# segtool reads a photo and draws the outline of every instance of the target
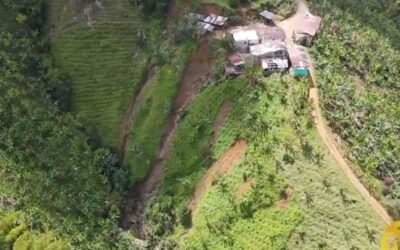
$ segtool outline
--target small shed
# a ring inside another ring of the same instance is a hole
[[[227,17],[220,16],[212,14],[210,14],[202,20],[203,22],[219,27],[223,27],[228,19]]]
[[[286,59],[288,58],[287,47],[285,42],[281,41],[268,41],[266,42],[261,44],[255,45],[250,47],[250,52],[254,64],[261,64],[261,59],[274,58]]]
[[[297,30],[296,31],[295,38],[296,42],[300,44],[305,46],[310,47],[315,36],[320,26],[321,22],[321,17],[312,15],[313,14],[307,13],[304,17],[299,29]]]
[[[296,45],[292,45],[288,47],[288,51],[291,65],[292,66],[291,71],[291,73],[295,76],[302,76],[306,77],[310,74],[308,69],[309,65],[308,57],[303,47]]]
[[[241,72],[237,70],[234,66],[229,66],[225,65],[225,74],[229,77],[235,77],[241,74]]]
[[[260,18],[264,23],[269,24],[273,22],[274,20],[274,14],[268,11],[269,10],[265,10],[259,13]]]
[[[269,59],[262,59],[261,62],[262,67],[264,75],[269,75],[272,73],[277,72],[281,72],[287,70],[289,66],[289,63],[287,59],[272,58]]]
[[[243,57],[238,53],[236,53],[231,55],[230,55],[228,59],[229,59],[230,64],[234,66],[236,69],[240,70],[244,69],[245,65],[245,61]]]
[[[249,51],[250,46],[254,45],[259,44],[260,40],[260,39],[256,31],[257,30],[246,28],[240,28],[231,31],[234,40],[234,44],[237,51],[240,52],[244,53],[248,53]]]

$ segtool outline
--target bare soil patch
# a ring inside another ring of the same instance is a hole
[[[225,120],[229,113],[232,107],[232,103],[230,100],[226,100],[221,106],[219,110],[218,114],[214,121],[213,125],[214,139],[218,138],[219,132],[221,128],[225,121]]]
[[[247,145],[244,140],[240,139],[232,146],[227,150],[224,153],[207,171],[200,181],[197,185],[191,197],[188,208],[190,212],[196,209],[198,203],[206,190],[211,186],[212,182],[216,175],[221,174],[226,174],[231,168],[240,163],[241,160],[245,153]]]
[[[281,209],[286,207],[294,190],[291,186],[287,187],[283,196],[278,202],[277,205],[277,207]]]
[[[247,191],[251,188],[253,184],[253,180],[251,179],[248,180],[240,185],[238,189],[235,191],[235,195],[236,199],[240,199],[246,191]]]
[[[202,13],[205,15],[213,14],[216,15],[221,15],[223,8],[220,6],[216,4],[203,4],[202,7]]]
[[[165,124],[163,136],[161,140],[157,157],[151,169],[142,182],[138,183],[130,192],[125,203],[121,219],[121,227],[127,230],[132,228],[135,232],[135,236],[142,239],[146,238],[146,231],[144,225],[144,213],[145,207],[152,194],[161,180],[163,173],[163,167],[165,162],[165,158],[169,150],[170,144],[180,118],[180,112],[188,106],[199,89],[209,75],[211,71],[212,64],[209,52],[208,40],[202,40],[197,47],[191,54],[187,63],[179,86],[179,90]]]

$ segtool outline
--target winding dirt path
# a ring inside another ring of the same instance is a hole
[[[161,140],[158,152],[157,157],[151,169],[142,182],[138,183],[129,193],[123,209],[121,220],[121,227],[127,230],[131,229],[135,231],[135,236],[142,239],[146,239],[146,231],[144,223],[145,207],[148,201],[156,189],[158,184],[161,180],[163,175],[163,167],[165,163],[165,158],[170,148],[171,141],[175,132],[180,119],[180,112],[188,106],[189,106],[193,98],[210,73],[212,65],[209,50],[208,39],[203,39],[198,46],[191,54],[184,70],[179,87],[178,93],[173,104],[172,109],[167,118],[162,139]]]
[[[386,224],[391,224],[393,220],[381,203],[371,195],[368,190],[357,177],[349,163],[347,162],[335,140],[333,134],[327,125],[323,117],[320,107],[315,70],[310,56],[308,55],[310,63],[310,79],[311,87],[309,91],[309,99],[312,105],[313,110],[312,114],[314,121],[316,130],[329,151],[331,156],[335,159],[348,179],[351,183],[372,207],[373,209],[381,218]],[[291,39],[293,32],[302,20],[302,16],[309,11],[307,6],[304,0],[296,0],[298,8],[295,15],[277,24],[285,31],[288,38],[288,44],[293,42]]]
[[[223,155],[209,168],[200,181],[196,186],[195,190],[192,195],[188,207],[189,211],[194,211],[196,208],[200,200],[207,188],[211,186],[212,182],[216,175],[221,174],[226,174],[233,167],[238,164],[244,155],[246,150],[247,145],[245,140],[240,139],[235,144],[225,151]]]
[[[128,107],[123,118],[123,121],[116,144],[118,158],[121,165],[125,161],[128,142],[129,131],[133,122],[133,118],[138,109],[138,105],[140,101],[145,89],[149,82],[151,82],[155,74],[154,68],[150,68],[144,72],[141,80],[138,85],[134,90],[129,101]]]

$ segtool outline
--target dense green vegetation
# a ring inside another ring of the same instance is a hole
[[[77,1],[70,1],[57,0],[48,2],[48,21],[51,51],[59,70],[69,78],[71,83],[71,110],[81,115],[93,127],[92,137],[108,146],[113,144],[117,139],[121,126],[123,116],[127,108],[130,97],[143,78],[143,73],[148,63],[146,50],[143,46],[146,38],[146,32],[143,17],[129,0],[111,0],[101,1],[101,8],[94,4],[81,4]],[[90,12],[92,22],[89,23],[88,17],[83,14],[87,7]]]
[[[234,79],[226,79],[221,71],[229,45],[225,40],[209,39],[215,67],[190,106],[179,111],[180,119],[164,169],[163,179],[145,213],[149,236],[144,243],[136,240],[130,232],[122,232],[117,224],[126,189],[145,175],[154,161],[163,134],[165,122],[176,94],[189,53],[195,47],[196,27],[183,17],[167,23],[161,13],[169,10],[165,0],[79,0],[63,1],[1,0],[0,5],[0,178],[0,249],[35,250],[50,249],[266,249],[376,249],[384,225],[364,200],[346,180],[345,176],[318,140],[313,128],[307,96],[308,84],[305,80],[296,80],[287,75],[275,74],[265,79],[257,68],[248,68],[245,75]],[[324,111],[331,127],[342,138],[350,159],[358,165],[371,189],[378,192],[381,185],[377,179],[385,179],[384,193],[392,212],[399,217],[400,110],[398,103],[400,99],[400,54],[398,42],[400,35],[399,4],[395,1],[364,0],[359,3],[341,0],[328,2],[316,0],[310,3],[324,18],[322,30],[311,52],[315,58]],[[194,189],[208,168],[239,138],[247,141],[247,149],[243,161],[226,174],[216,176],[193,212],[187,209]],[[129,100],[141,88],[128,137],[127,160],[121,164],[108,147],[115,145]],[[267,8],[283,16],[293,12],[293,1],[252,1],[253,8]],[[228,100],[232,103],[232,107],[216,139],[212,127],[221,105]],[[243,1],[212,0],[225,8],[225,14],[235,15],[233,10]],[[236,191],[250,181],[249,188],[239,196]],[[177,0],[178,11],[190,7]],[[287,198],[285,191],[289,188],[294,192]]]
[[[349,5],[348,1],[336,1],[332,3],[317,1],[314,6],[319,11],[326,13],[323,20],[323,28],[312,52],[316,61],[325,114],[334,132],[341,136],[348,153],[348,157],[361,167],[366,182],[375,193],[379,195],[382,184],[377,180],[385,180],[386,184],[383,188],[383,193],[386,197],[394,215],[399,216],[398,204],[400,197],[399,187],[400,141],[400,107],[398,103],[400,99],[400,54],[398,41],[400,34],[400,30],[398,24],[399,18],[394,10],[390,12],[376,1],[362,1],[356,5]],[[386,1],[389,7],[391,1]]]
[[[159,189],[159,193],[150,204],[148,210],[148,221],[151,233],[161,236],[170,235],[168,242],[175,241],[185,249],[220,248],[226,249],[235,248],[258,249],[262,246],[268,246],[268,249],[294,248],[315,249],[324,244],[331,248],[342,247],[344,234],[352,238],[345,244],[363,249],[376,249],[377,240],[370,242],[367,236],[369,231],[376,239],[383,226],[376,216],[372,216],[373,212],[358,194],[346,181],[340,170],[315,140],[315,135],[308,115],[309,109],[306,97],[308,85],[304,82],[297,82],[286,76],[282,78],[276,75],[256,85],[250,85],[243,79],[225,81],[215,86],[209,86],[198,95],[178,129],[173,142],[173,149],[167,161],[165,177]],[[233,169],[226,177],[216,177],[215,184],[208,190],[195,211],[188,212],[188,203],[195,186],[214,159],[218,158],[237,138],[245,138],[248,142],[247,154],[243,163]],[[219,106],[226,99],[232,100],[234,105],[217,141],[213,142],[211,132],[211,126]],[[277,208],[276,204],[287,184],[296,190],[285,208]],[[254,184],[242,197],[235,197],[236,190],[250,178]],[[197,133],[189,133],[195,129]]]
[[[116,159],[108,150],[88,144],[89,138],[82,122],[70,114],[61,113],[56,99],[55,90],[66,83],[62,75],[57,74],[50,57],[46,56],[46,47],[40,33],[41,17],[41,1],[20,1],[16,2],[2,1],[0,7],[3,12],[16,13],[13,19],[0,30],[1,61],[0,70],[0,173],[1,206],[0,235],[1,247],[14,245],[27,250],[30,244],[38,249],[62,249],[66,248],[91,249],[107,248],[114,244],[118,244],[119,230],[116,224],[126,175],[116,164]]]

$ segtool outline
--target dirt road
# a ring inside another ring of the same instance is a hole
[[[247,143],[243,140],[239,140],[224,153],[207,171],[200,181],[197,185],[188,206],[189,210],[194,211],[199,201],[208,187],[210,187],[215,176],[219,174],[225,174],[233,167],[238,164],[244,155],[246,149]]]
[[[313,106],[313,110],[315,127],[319,135],[328,149],[331,155],[339,164],[342,170],[346,175],[349,180],[352,184],[364,198],[368,201],[375,211],[382,219],[386,224],[391,224],[393,220],[382,205],[375,199],[357,177],[350,166],[347,162],[338,148],[337,144],[332,133],[328,127],[323,117],[319,106],[318,89],[316,88],[311,88],[309,93],[309,97],[311,102]]]
[[[309,95],[310,102],[312,103],[313,109],[313,116],[316,130],[329,151],[331,156],[335,159],[350,182],[372,207],[374,210],[382,219],[387,224],[391,224],[393,220],[386,210],[379,201],[375,199],[357,177],[353,171],[352,168],[346,160],[335,141],[333,133],[331,132],[324,119],[319,104],[319,98],[315,71],[310,57],[308,54],[311,65],[310,68],[310,77],[311,85],[316,87],[310,88]],[[302,18],[309,10],[304,0],[296,0],[298,8],[295,15],[290,18],[278,23],[278,26],[284,29],[288,39],[288,43],[293,43],[291,37],[296,28],[301,22]]]
[[[208,40],[205,39],[199,43],[198,47],[192,52],[190,56],[179,85],[178,93],[173,104],[172,109],[167,118],[162,139],[161,140],[156,160],[151,169],[142,182],[132,188],[124,205],[121,221],[121,227],[127,230],[133,228],[136,237],[144,239],[146,236],[146,231],[144,225],[144,210],[147,203],[162,178],[165,159],[168,153],[172,139],[180,119],[180,112],[188,106],[199,89],[211,71],[211,61],[208,48]]]

